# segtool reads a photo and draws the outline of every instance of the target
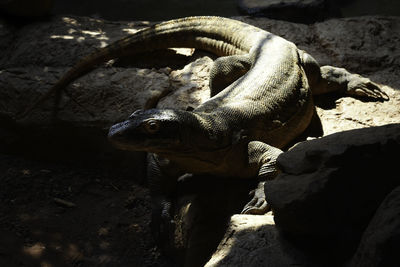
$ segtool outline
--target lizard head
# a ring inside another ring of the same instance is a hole
[[[181,149],[182,147],[181,128],[184,121],[185,111],[179,111],[164,109],[150,109],[148,110],[138,110],[131,115],[128,119],[112,126],[109,131],[108,137],[112,144],[121,149],[136,151],[159,152],[168,152]]]

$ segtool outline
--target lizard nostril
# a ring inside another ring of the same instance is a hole
[[[115,136],[117,135],[116,127],[115,126],[117,125],[113,125],[109,130],[108,135],[108,139],[112,139],[116,137]]]
[[[108,137],[111,140],[117,140],[125,137],[129,132],[131,128],[132,124],[130,120],[128,120],[112,125],[109,130]]]
[[[110,139],[115,139],[119,137],[123,134],[124,130],[124,123],[119,123],[110,127],[108,135],[109,140]]]

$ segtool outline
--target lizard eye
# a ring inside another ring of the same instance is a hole
[[[144,128],[148,133],[153,134],[157,132],[158,132],[158,131],[160,127],[159,122],[155,120],[149,120],[145,122],[144,127]]]

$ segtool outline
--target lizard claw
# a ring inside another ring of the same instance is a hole
[[[243,214],[262,215],[268,212],[270,208],[269,204],[265,200],[253,200],[248,203],[243,209],[241,213]]]
[[[362,77],[358,75],[350,81],[348,85],[347,94],[355,96],[364,97],[376,100],[386,101],[389,100],[389,96],[381,89],[381,86],[371,81],[370,79]]]
[[[251,191],[250,194],[254,197],[246,204],[241,213],[244,214],[262,215],[266,213],[270,210],[270,206],[267,202],[265,198],[264,186],[265,182],[260,182],[257,188],[257,189]]]

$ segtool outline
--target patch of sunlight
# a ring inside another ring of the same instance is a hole
[[[105,33],[101,31],[95,31],[83,30],[81,32],[84,34],[92,36],[90,37],[95,37],[99,40],[109,40],[109,38],[103,34]]]
[[[70,35],[51,35],[50,38],[53,39],[64,39],[69,40],[74,39],[74,37]]]
[[[103,41],[101,41],[100,44],[100,48],[103,48],[107,46],[109,44],[107,42]]]
[[[31,171],[28,169],[23,169],[20,171],[22,175],[28,176],[31,175]]]
[[[127,29],[122,29],[122,31],[128,33],[129,34],[133,34],[139,31],[136,29],[131,29],[125,28]]]
[[[84,41],[86,38],[82,36],[81,36],[77,38],[77,42],[79,42],[79,43]]]
[[[104,23],[104,21],[100,19],[94,18],[89,18],[89,21],[94,22],[100,23]]]
[[[142,230],[142,226],[141,228],[140,224],[134,223],[132,224],[131,225],[130,223],[129,228],[131,228],[137,232],[141,232]]]
[[[79,25],[79,23],[75,19],[67,17],[63,17],[62,20],[63,22],[74,25]]]
[[[136,28],[134,27],[147,26],[151,26],[149,25],[154,24],[154,22],[146,21],[137,21],[133,22],[128,22],[126,25],[129,27]]]
[[[178,54],[184,55],[187,56],[192,56],[195,50],[194,48],[170,48],[173,50]]]
[[[101,32],[91,31],[86,30],[82,30],[82,33],[85,34],[93,36],[96,36],[101,34]]]
[[[36,259],[40,258],[43,254],[46,248],[42,243],[35,243],[34,245],[30,246],[24,246],[23,249],[23,253],[32,257]]]

